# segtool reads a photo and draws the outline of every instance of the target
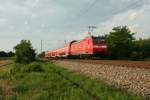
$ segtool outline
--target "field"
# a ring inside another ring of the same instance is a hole
[[[15,59],[12,57],[0,57],[0,67],[4,66],[8,64],[12,63],[12,59]]]
[[[142,100],[143,98],[132,93],[128,92],[125,90],[113,88],[102,81],[97,79],[92,79],[86,76],[76,73],[71,72],[60,67],[54,63],[50,62],[35,62],[33,63],[28,65],[16,64],[9,65],[1,67],[0,70],[0,83],[1,81],[0,88],[0,100]]]
[[[8,64],[12,62],[11,60],[0,60],[0,66],[2,66]]]

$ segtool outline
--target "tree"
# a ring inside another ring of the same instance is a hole
[[[19,43],[21,44],[18,44],[14,47],[16,56],[16,62],[19,63],[29,63],[33,61],[35,61],[35,57],[36,55],[35,51],[32,46],[29,40],[27,41],[28,40],[23,40]]]
[[[7,53],[3,51],[0,51],[0,57],[7,57]]]
[[[12,57],[16,55],[11,51],[10,52],[0,51],[0,57]]]
[[[15,53],[11,51],[7,53],[8,55],[8,57],[12,57],[15,56]]]
[[[38,57],[43,58],[45,57],[45,52],[41,52],[38,56]]]
[[[112,59],[125,59],[129,57],[132,51],[133,42],[134,38],[133,35],[136,33],[131,33],[131,32],[127,26],[117,26],[119,27],[115,27],[111,30],[113,30],[109,35],[108,34],[106,38],[108,46],[109,58]]]

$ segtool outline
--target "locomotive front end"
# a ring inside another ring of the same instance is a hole
[[[100,56],[108,54],[107,53],[107,46],[105,37],[101,36],[97,36],[99,37],[92,37],[93,43],[93,54],[96,56]]]

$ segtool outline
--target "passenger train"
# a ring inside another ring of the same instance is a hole
[[[45,52],[45,57],[48,58],[81,58],[88,57],[86,58],[99,57],[105,57],[103,56],[107,55],[107,45],[106,40],[104,36],[89,36],[81,40],[77,41],[75,40],[70,42],[63,47],[57,49],[51,50],[47,50],[49,51]]]

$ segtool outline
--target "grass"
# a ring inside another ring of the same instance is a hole
[[[4,70],[0,70],[0,73],[3,72],[3,74],[0,74],[0,80],[5,80],[9,81],[9,84],[8,84],[10,88],[8,89],[9,93],[14,95],[8,95],[4,94],[4,88],[6,89],[6,86],[0,89],[0,99],[19,100],[142,100],[143,98],[132,93],[130,93],[124,90],[114,88],[97,79],[91,79],[83,75],[78,74],[71,72],[68,71],[62,68],[61,68],[53,63],[49,62],[34,62],[34,63],[26,65],[18,64],[10,65]]]
[[[11,65],[7,65],[7,66],[0,67],[0,100],[12,100],[14,96],[15,93],[14,92],[12,89],[12,87],[10,77],[10,71],[12,67]]]

